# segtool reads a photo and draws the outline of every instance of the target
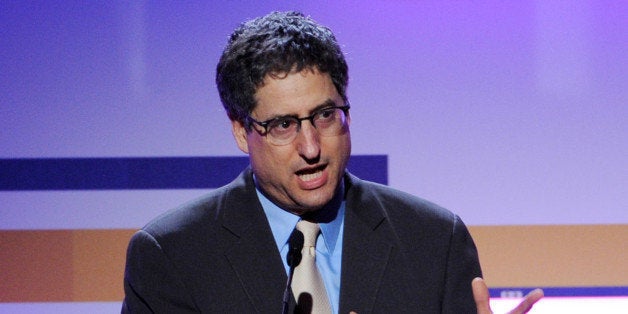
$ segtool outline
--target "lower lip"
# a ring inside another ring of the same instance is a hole
[[[323,170],[315,174],[318,176],[307,181],[303,180],[301,176],[298,177],[298,180],[300,188],[306,190],[310,190],[318,188],[324,185],[327,181],[328,176],[327,171]]]

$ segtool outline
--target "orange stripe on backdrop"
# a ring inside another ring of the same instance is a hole
[[[53,301],[70,300],[72,295],[73,260],[72,233],[67,231],[0,231],[0,301],[4,302],[35,301]]]
[[[0,302],[55,302],[78,301],[120,301],[123,297],[122,280],[126,247],[131,236],[136,230],[26,230],[24,231],[0,231]]]
[[[72,300],[81,301],[91,301],[95,300],[110,301],[121,301],[123,297],[123,279],[126,250],[129,241],[135,230],[84,230],[73,232],[74,263],[73,294]]]
[[[625,246],[628,241],[628,225],[584,225],[580,226],[471,226],[470,230],[477,244],[486,279],[493,287],[542,286],[628,286],[628,251]],[[121,301],[123,297],[122,280],[126,247],[134,230],[113,230],[0,231],[0,302],[40,302]]]
[[[491,287],[532,287],[541,286],[552,287],[603,286],[628,286],[628,225],[529,225],[525,226],[495,226],[469,227],[470,231],[477,244],[485,279]]]

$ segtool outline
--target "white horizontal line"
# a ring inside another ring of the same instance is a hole
[[[529,313],[532,314],[552,314],[556,313],[587,314],[594,313],[617,314],[621,313],[625,314],[628,307],[628,296],[626,297],[546,297],[537,302]],[[520,301],[520,299],[505,299],[497,298],[491,300],[491,307],[494,313],[505,313],[513,309]]]
[[[37,313],[49,313],[78,314],[88,313],[93,314],[101,314],[119,313],[121,309],[121,302],[42,302],[40,303],[0,303],[0,313],[24,314]]]
[[[132,229],[139,228],[161,213],[167,210],[205,194],[209,190],[195,189],[193,190],[133,190],[91,191],[32,191],[0,192],[0,230],[100,229]]]

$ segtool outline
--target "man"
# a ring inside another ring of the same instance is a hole
[[[349,69],[331,30],[296,12],[276,12],[243,24],[232,34],[217,67],[216,81],[222,102],[232,123],[232,131],[239,148],[250,156],[250,167],[231,183],[195,201],[163,214],[134,235],[129,245],[124,283],[125,297],[122,312],[184,313],[189,312],[232,313],[279,313],[285,305],[290,313],[314,307],[314,312],[356,313],[471,313],[489,310],[486,288],[481,281],[474,282],[475,300],[471,287],[472,279],[481,275],[476,248],[466,228],[458,216],[429,202],[384,186],[360,180],[345,170],[351,149],[349,102],[346,93]],[[303,223],[320,227],[320,233],[315,239],[315,274],[305,284],[321,280],[322,294],[296,292],[283,302],[287,279],[293,272],[286,259],[293,233]]]

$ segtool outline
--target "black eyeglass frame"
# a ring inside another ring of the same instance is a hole
[[[253,128],[262,136],[265,136],[269,133],[268,126],[272,123],[276,121],[288,118],[295,119],[292,121],[297,121],[297,133],[301,128],[302,121],[308,120],[312,125],[315,129],[314,119],[317,115],[324,111],[332,109],[338,109],[342,110],[346,117],[348,116],[348,112],[351,106],[347,101],[347,104],[343,106],[329,106],[321,108],[316,110],[309,116],[300,118],[296,116],[284,116],[272,118],[264,121],[259,121],[253,118],[249,115],[245,118],[248,122],[248,126],[251,127],[251,124],[254,123],[264,128],[264,131],[258,130],[257,128]]]

